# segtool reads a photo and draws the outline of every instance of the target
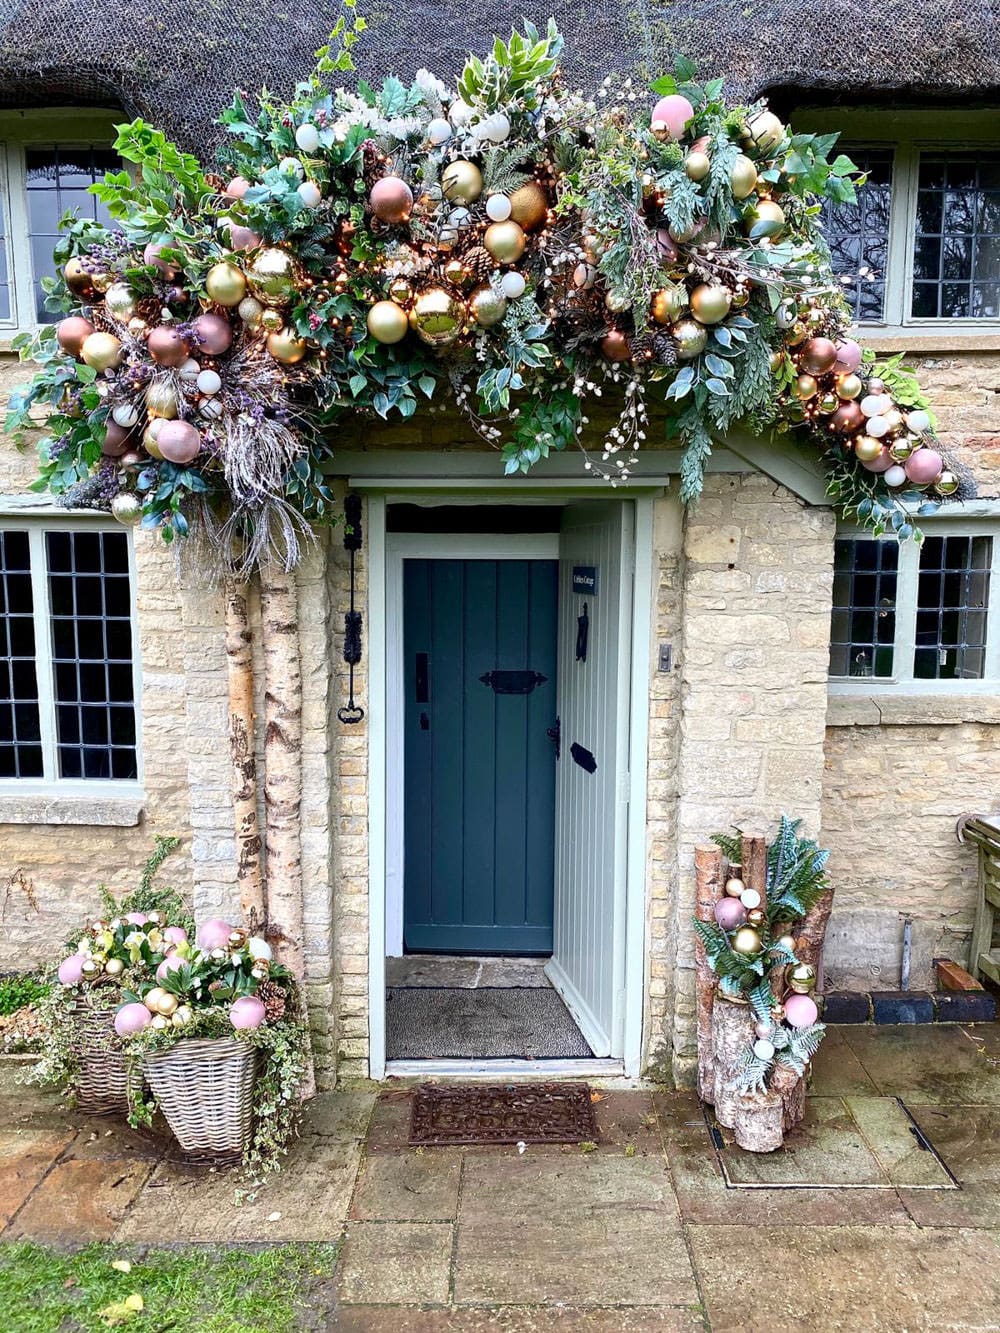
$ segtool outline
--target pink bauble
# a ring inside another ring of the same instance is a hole
[[[243,197],[251,187],[250,182],[241,176],[236,176],[230,180],[226,187],[224,192],[227,197],[234,199],[239,199]]]
[[[197,931],[197,943],[204,950],[209,950],[228,947],[229,938],[233,931],[233,926],[222,919],[213,919],[202,924]]]
[[[165,420],[159,430],[156,439],[157,448],[165,459],[178,465],[186,465],[192,461],[202,449],[202,438],[196,428],[189,423],[177,420]]]
[[[672,139],[678,140],[682,137],[686,124],[693,118],[694,109],[691,103],[681,95],[675,94],[660,99],[653,108],[651,119],[651,125],[661,121],[666,127]]]
[[[140,1032],[152,1021],[152,1015],[144,1004],[135,1002],[123,1005],[115,1014],[114,1025],[116,1033],[120,1036],[128,1036]]]
[[[171,944],[175,945],[185,942],[187,939],[186,931],[181,927],[175,926],[168,926],[163,931],[163,936],[164,940]]]
[[[858,404],[853,401],[845,401],[838,406],[830,417],[830,425],[833,430],[842,434],[850,434],[856,432],[864,426],[866,420]]]
[[[909,480],[919,486],[931,484],[937,480],[943,469],[943,458],[936,450],[928,448],[919,448],[905,462],[904,469]]]
[[[147,348],[153,360],[164,366],[174,368],[178,367],[190,356],[190,348],[188,342],[174,326],[160,325],[150,331],[147,341]]]
[[[386,176],[375,182],[370,192],[369,201],[373,212],[381,221],[394,225],[402,224],[409,218],[413,202],[412,191],[405,181],[395,176]]]
[[[737,898],[726,897],[716,902],[714,908],[715,919],[719,926],[726,930],[732,930],[746,922],[747,910]]]
[[[818,1007],[810,995],[794,993],[787,996],[783,1002],[785,1018],[789,1025],[796,1028],[806,1028],[818,1020]]]
[[[162,258],[161,254],[164,248],[171,248],[152,242],[145,246],[143,254],[144,263],[156,269],[162,277],[171,282],[178,274],[179,270],[175,264]]]
[[[266,1017],[265,1005],[258,998],[251,996],[245,996],[237,999],[230,1008],[230,1020],[234,1029],[253,1029],[258,1028],[264,1024]]]
[[[844,339],[836,343],[836,359],[834,367],[834,371],[839,374],[855,373],[859,370],[862,360],[862,349],[858,343],[849,339]]]
[[[234,223],[229,226],[230,245],[234,251],[248,250],[257,248],[261,243],[261,236],[248,227]]]
[[[666,229],[659,229],[656,233],[656,243],[658,252],[665,262],[672,263],[678,260],[680,252],[677,244]]]
[[[863,462],[862,465],[865,469],[875,473],[883,473],[893,466],[894,462],[887,448],[883,446],[881,454],[873,460]]]
[[[119,457],[134,447],[133,435],[136,427],[124,428],[110,418],[106,423],[104,438],[102,442],[102,453],[106,456],[114,458]]]
[[[66,986],[75,986],[82,980],[82,969],[84,957],[78,952],[67,957],[60,963],[57,974],[60,983]]]
[[[147,919],[147,914],[139,912],[132,912],[125,915],[125,920],[130,924],[138,926],[146,925]]]
[[[186,960],[175,954],[166,957],[159,965],[156,970],[156,980],[163,981],[169,973],[176,971],[185,965]]]
[[[233,337],[231,325],[224,317],[214,314],[202,314],[194,320],[192,326],[200,348],[210,356],[220,356],[230,349]]]

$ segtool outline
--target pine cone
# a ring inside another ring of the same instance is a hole
[[[487,250],[481,244],[472,247],[461,256],[463,262],[477,281],[486,281],[496,268],[496,262]]]
[[[652,344],[653,358],[659,364],[670,367],[677,366],[677,349],[673,338],[668,332],[653,334]]]
[[[257,997],[264,1005],[267,1022],[277,1022],[285,1016],[288,998],[286,990],[276,982],[268,979],[260,983],[257,993]]]
[[[365,139],[360,146],[360,150],[362,158],[362,174],[366,190],[370,194],[372,188],[376,182],[384,176],[385,172],[382,154],[377,143],[374,139]]]

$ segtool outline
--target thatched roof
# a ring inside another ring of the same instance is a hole
[[[593,88],[612,68],[646,77],[668,70],[677,50],[694,58],[705,76],[726,75],[732,95],[747,97],[781,89],[822,90],[856,101],[866,95],[988,102],[1000,89],[1000,45],[992,0],[819,0],[773,0],[764,6],[740,0],[554,2],[545,7],[483,0],[412,1],[406,6],[373,0],[364,8],[371,28],[358,54],[358,66],[369,79],[394,71],[406,77],[423,64],[445,77],[458,71],[470,47],[479,50],[494,32],[504,34],[527,13],[541,25],[552,11],[567,38],[566,70],[572,84]],[[0,5],[0,105],[11,107],[70,104],[113,105],[155,121],[188,146],[201,145],[234,86],[253,92],[264,83],[284,94],[306,70],[340,12],[338,0],[285,0],[281,3],[191,0],[183,5],[144,0],[4,0]]]

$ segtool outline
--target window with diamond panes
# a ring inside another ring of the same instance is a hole
[[[878,322],[884,319],[894,152],[890,149],[847,148],[845,152],[867,176],[865,185],[859,190],[857,205],[824,203],[823,220],[834,270],[843,280],[843,288],[847,302],[857,322]]]
[[[950,535],[940,537],[926,536],[920,551],[913,674],[915,679],[982,679],[985,675],[990,570],[992,559],[992,538],[986,536]]]
[[[831,676],[891,677],[893,673],[898,566],[898,543],[864,539],[845,538],[836,540],[830,658]]]
[[[0,531],[0,778],[38,778],[44,776],[35,652],[34,608],[28,532],[24,531]]]
[[[59,219],[70,209],[80,216],[111,226],[115,225],[103,204],[87,188],[104,177],[105,172],[119,170],[120,162],[116,154],[108,148],[92,146],[76,147],[57,146],[25,148],[25,178],[34,288],[35,316],[39,322],[54,322],[59,316],[45,310],[45,295],[41,285],[41,277],[54,275],[53,249],[59,237]]]
[[[1000,316],[1000,153],[948,154],[921,152],[919,161],[912,301],[913,318],[997,320]]]
[[[114,532],[63,531],[46,533],[52,640],[52,656],[59,777],[67,779],[105,779],[128,780],[137,778],[131,603],[127,536]]]

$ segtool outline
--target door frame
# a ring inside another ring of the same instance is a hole
[[[404,725],[403,652],[403,560],[408,558],[499,559],[558,559],[559,534],[391,534],[386,532],[386,509],[395,500],[433,505],[457,502],[454,492],[414,494],[385,491],[368,494],[369,794],[369,957],[368,962],[369,1076],[378,1081],[390,1074],[414,1073],[413,1062],[387,1062],[385,1047],[385,961],[392,947],[402,951],[403,907],[403,775],[398,753]],[[420,1071],[473,1075],[477,1073],[557,1075],[586,1072],[585,1066],[638,1078],[641,1068],[647,968],[646,957],[646,816],[650,645],[653,609],[653,497],[616,495],[605,502],[634,504],[630,657],[626,667],[631,690],[628,714],[629,792],[625,891],[623,1050],[611,1060],[572,1061],[565,1071],[560,1061],[420,1061]],[[486,504],[497,495],[476,495],[474,486],[463,501]],[[569,490],[557,499],[567,503],[580,498],[579,491]]]

